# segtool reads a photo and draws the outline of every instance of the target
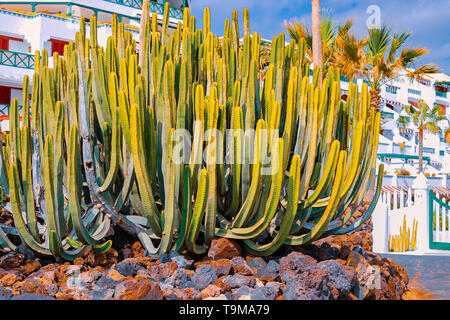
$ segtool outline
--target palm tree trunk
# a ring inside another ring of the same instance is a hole
[[[313,53],[313,61],[314,65],[319,66],[322,70],[322,50],[321,27],[321,19],[320,4],[320,0],[312,0],[312,35],[313,41],[312,39]]]
[[[419,173],[422,173],[423,169],[423,128],[421,125],[419,128]]]
[[[380,112],[380,108],[381,100],[380,94],[381,90],[379,89],[372,89],[370,90],[371,98],[371,107],[374,107],[377,112]]]

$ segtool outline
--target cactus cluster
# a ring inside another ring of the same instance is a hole
[[[0,181],[9,196],[16,230],[0,228],[0,245],[14,249],[6,234],[16,232],[25,244],[38,254],[72,260],[90,247],[98,251],[108,250],[112,242],[102,242],[111,226],[115,225],[140,239],[150,256],[154,256],[174,250],[203,254],[216,236],[240,240],[247,251],[260,256],[271,255],[283,245],[303,245],[329,235],[347,233],[361,226],[370,216],[380,195],[381,175],[377,179],[374,199],[368,211],[357,219],[352,218],[374,181],[380,115],[371,105],[366,83],[360,89],[350,82],[347,101],[341,100],[340,73],[331,67],[322,79],[318,68],[311,69],[303,41],[286,44],[284,34],[274,37],[270,51],[270,63],[261,70],[261,37],[256,33],[250,34],[248,9],[244,9],[244,27],[241,39],[237,11],[225,24],[222,39],[211,32],[209,8],[205,8],[202,29],[196,27],[196,20],[185,7],[183,21],[169,33],[169,7],[166,3],[162,25],[158,25],[156,13],[150,17],[148,7],[143,8],[143,30],[138,55],[136,42],[114,15],[112,35],[103,49],[97,42],[95,15],[90,19],[90,38],[83,20],[75,42],[65,46],[64,57],[55,56],[50,68],[46,52],[36,53],[36,68],[33,80],[31,105],[25,97],[23,109],[31,111],[20,118],[17,100],[11,107],[10,133],[4,135],[0,163]],[[29,82],[25,77],[24,92],[28,92]]]
[[[417,241],[417,233],[418,221],[413,220],[413,228],[412,232],[407,226],[406,215],[405,215],[403,220],[403,224],[400,228],[400,235],[389,235],[388,242],[388,248],[389,252],[399,252],[414,251],[416,247]]]

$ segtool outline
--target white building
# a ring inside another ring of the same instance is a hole
[[[139,41],[139,22],[141,14],[142,0],[62,0],[6,1],[0,0],[0,117],[5,118],[9,113],[9,106],[13,98],[18,98],[22,104],[22,85],[24,75],[29,75],[31,80],[34,70],[34,54],[38,50],[42,53],[43,48],[47,50],[50,57],[49,61],[51,65],[53,52],[57,52],[62,56],[65,43],[75,40],[75,34],[80,28],[79,22],[81,16],[85,17],[87,22],[94,13],[97,17],[98,23],[98,40],[100,45],[106,46],[107,38],[111,35],[112,29],[111,23],[113,14],[118,14],[119,21],[124,23],[127,29],[132,32],[135,39]],[[169,27],[174,28],[183,17],[183,6],[189,6],[188,0],[150,0],[150,13],[156,12],[161,25],[165,1],[171,4]],[[87,32],[89,32],[89,24],[87,23]]]
[[[401,107],[407,105],[418,106],[418,102],[421,98],[429,107],[440,106],[440,115],[444,115],[450,120],[450,95],[448,91],[450,84],[450,77],[441,73],[428,76],[426,80],[419,82],[415,81],[411,82],[408,78],[404,77],[388,82],[382,89],[383,106],[382,110],[384,117],[377,158],[385,164],[385,175],[384,185],[393,185],[399,187],[411,187],[419,169],[419,129],[412,123],[405,129],[400,129],[397,124],[398,117],[409,117]],[[439,125],[442,131],[436,134],[424,132],[423,147],[424,164],[422,165],[431,187],[450,188],[449,179],[443,176],[450,174],[450,145],[445,141],[444,133],[448,126],[447,121],[442,121]]]

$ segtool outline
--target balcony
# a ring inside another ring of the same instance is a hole
[[[34,69],[34,62],[35,56],[30,54],[16,52],[4,50],[0,50],[0,65],[8,66],[13,67],[25,69]]]
[[[408,93],[413,94],[419,96],[421,96],[421,91],[409,88],[408,91]]]
[[[388,94],[389,93],[396,95],[399,88],[397,87],[386,85],[385,90]]]
[[[394,113],[389,112],[385,111],[384,112],[383,110],[382,115],[385,119],[394,119]]]
[[[438,97],[447,98],[447,93],[438,91],[436,91],[436,96]]]
[[[2,116],[9,116],[9,112],[10,106],[9,104],[0,104],[0,120]]]
[[[113,3],[118,4],[137,9],[142,9],[142,1],[140,0],[105,0],[105,1]],[[150,13],[156,12],[157,14],[162,15],[164,11],[164,4],[159,3],[151,1],[149,3],[150,9]],[[183,9],[178,8],[170,6],[169,15],[170,18],[173,18],[181,20],[183,19]]]

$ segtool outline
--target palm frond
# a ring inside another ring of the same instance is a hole
[[[441,70],[438,66],[430,64],[426,64],[414,70],[410,70],[406,69],[407,75],[406,75],[411,81],[415,80],[417,81],[422,80],[424,79],[426,75],[431,74],[439,73]]]
[[[406,48],[404,49],[403,49],[399,57],[396,59],[396,63],[398,63],[400,67],[405,68],[409,66],[413,63],[417,61],[418,58],[426,54],[430,51],[424,48],[414,48],[416,49],[410,48]]]
[[[387,26],[383,26],[382,28],[378,29],[379,28],[368,29],[369,36],[368,45],[368,53],[375,58],[379,57],[384,55],[386,51],[389,44],[390,30]]]
[[[403,33],[398,33],[394,34],[394,35],[391,42],[391,46],[388,57],[387,62],[390,63],[394,62],[395,58],[395,55],[398,50],[406,41],[410,36],[412,34],[408,32],[401,32]]]

